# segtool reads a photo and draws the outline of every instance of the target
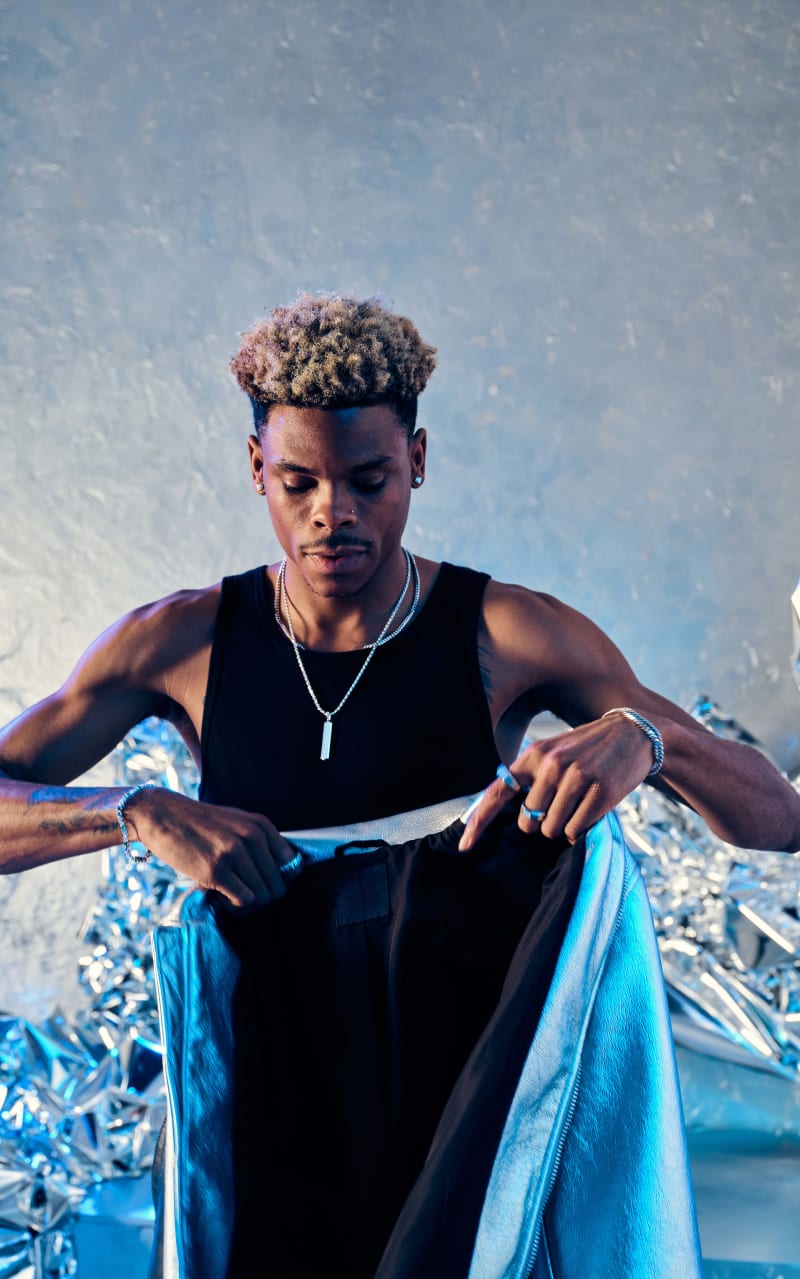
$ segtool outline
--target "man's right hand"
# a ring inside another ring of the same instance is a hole
[[[296,851],[267,818],[234,808],[211,805],[165,789],[148,787],[136,794],[125,807],[125,819],[131,836],[153,851],[153,855],[196,882],[200,887],[220,892],[235,906],[260,906],[285,895],[288,886],[279,868],[296,858]]]

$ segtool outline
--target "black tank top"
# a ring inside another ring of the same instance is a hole
[[[478,663],[478,624],[487,575],[444,563],[423,608],[401,634],[377,650],[362,679],[335,718],[331,759],[319,760],[323,720],[304,685],[291,644],[275,621],[273,591],[264,566],[224,580],[214,636],[202,730],[202,775],[200,799],[264,814],[282,830],[301,829],[371,820],[476,792],[491,781],[499,761]],[[336,707],[363,663],[365,651],[330,653],[303,650],[303,660],[321,706]]]

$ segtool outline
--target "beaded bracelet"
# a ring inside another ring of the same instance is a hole
[[[143,864],[150,860],[153,852],[149,849],[145,849],[144,856],[133,852],[125,817],[125,810],[128,803],[144,790],[154,787],[154,782],[145,782],[138,784],[127,791],[117,805],[117,819],[122,837],[122,848],[125,855],[133,862],[137,864]]]
[[[638,712],[628,707],[615,707],[604,713],[600,718],[605,718],[616,713],[621,715],[635,723],[651,742],[653,753],[653,763],[646,777],[652,777],[659,773],[664,761],[664,749],[662,736],[658,729],[648,720]]]

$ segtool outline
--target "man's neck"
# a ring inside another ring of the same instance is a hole
[[[407,560],[399,547],[391,562],[382,565],[363,587],[353,595],[323,595],[311,589],[294,564],[287,562],[282,593],[278,588],[276,567],[269,571],[277,597],[280,620],[284,626],[288,626],[287,611],[291,608],[291,621],[297,641],[307,649],[332,652],[356,650],[377,639],[398,599],[409,576]],[[393,623],[399,626],[411,606],[413,592],[410,580]]]

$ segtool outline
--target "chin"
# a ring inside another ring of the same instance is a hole
[[[353,583],[322,581],[315,580],[307,584],[313,592],[323,598],[346,598],[358,593],[361,588],[362,583]]]

